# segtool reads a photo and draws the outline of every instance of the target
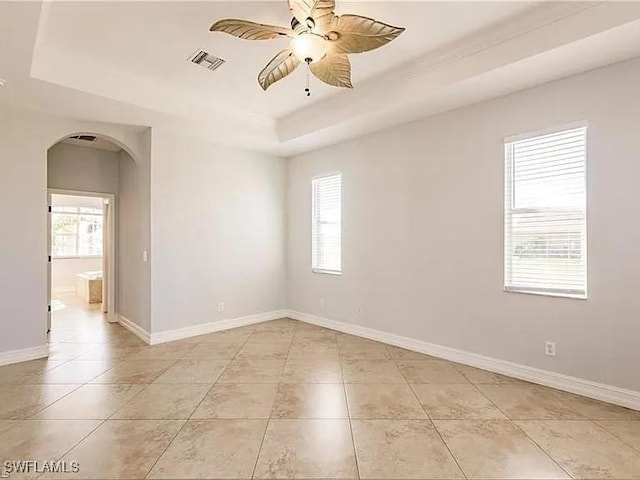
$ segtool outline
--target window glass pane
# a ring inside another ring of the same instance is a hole
[[[76,215],[58,214],[54,213],[52,216],[52,229],[54,234],[77,234],[77,222],[78,218]]]
[[[102,208],[68,207],[52,207],[52,256],[102,256],[103,221]]]
[[[78,238],[78,254],[81,256],[86,256],[90,255],[94,256],[98,256],[102,255],[102,235],[80,235]]]
[[[586,146],[582,132],[578,129],[565,131],[512,143],[512,152],[514,192],[514,208],[549,207],[580,207],[584,200],[584,162]]]
[[[102,228],[102,216],[84,215],[79,215],[79,228],[78,232],[80,235],[95,234],[101,234]]]
[[[77,237],[74,235],[60,235],[54,234],[52,241],[52,256],[58,257],[63,256],[75,256],[77,247]]]

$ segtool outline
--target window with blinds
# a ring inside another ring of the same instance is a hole
[[[342,177],[340,173],[314,178],[312,182],[312,271],[320,273],[341,274],[341,263],[341,211],[342,189]]]
[[[540,135],[506,140],[505,148],[505,291],[511,291],[586,298],[587,272],[586,199],[587,126],[578,126]]]
[[[68,206],[54,206],[52,208],[51,222],[52,256],[56,258],[97,257],[102,256],[103,242],[103,208]]]

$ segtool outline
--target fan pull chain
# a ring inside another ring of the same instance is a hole
[[[311,96],[310,87],[310,75],[309,66],[310,62],[308,60],[307,62],[306,77],[305,89],[305,93],[307,97],[310,97]]]

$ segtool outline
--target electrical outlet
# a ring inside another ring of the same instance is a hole
[[[318,304],[320,308],[324,308],[325,306],[325,302],[323,298],[319,298],[318,300]]]
[[[148,253],[145,249],[142,253],[142,260],[143,262],[147,262],[148,260]]]
[[[224,310],[224,304],[225,303],[221,302],[219,303],[218,303],[217,307],[217,311],[219,312],[223,312]]]
[[[551,341],[546,341],[545,344],[545,355],[550,356],[556,356],[556,343]]]

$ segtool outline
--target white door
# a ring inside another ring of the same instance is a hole
[[[52,232],[52,195],[48,191],[47,196],[47,250],[48,254],[47,269],[47,297],[48,301],[47,322],[46,330],[48,334],[51,330],[51,323],[52,297],[51,293],[52,289]]]
[[[110,225],[111,206],[108,199],[104,198],[103,203],[103,254],[102,258],[103,262],[102,269],[103,273],[102,284],[102,309],[103,313],[110,313],[109,297],[110,291],[110,272],[109,268],[111,260],[110,244],[111,224]]]

